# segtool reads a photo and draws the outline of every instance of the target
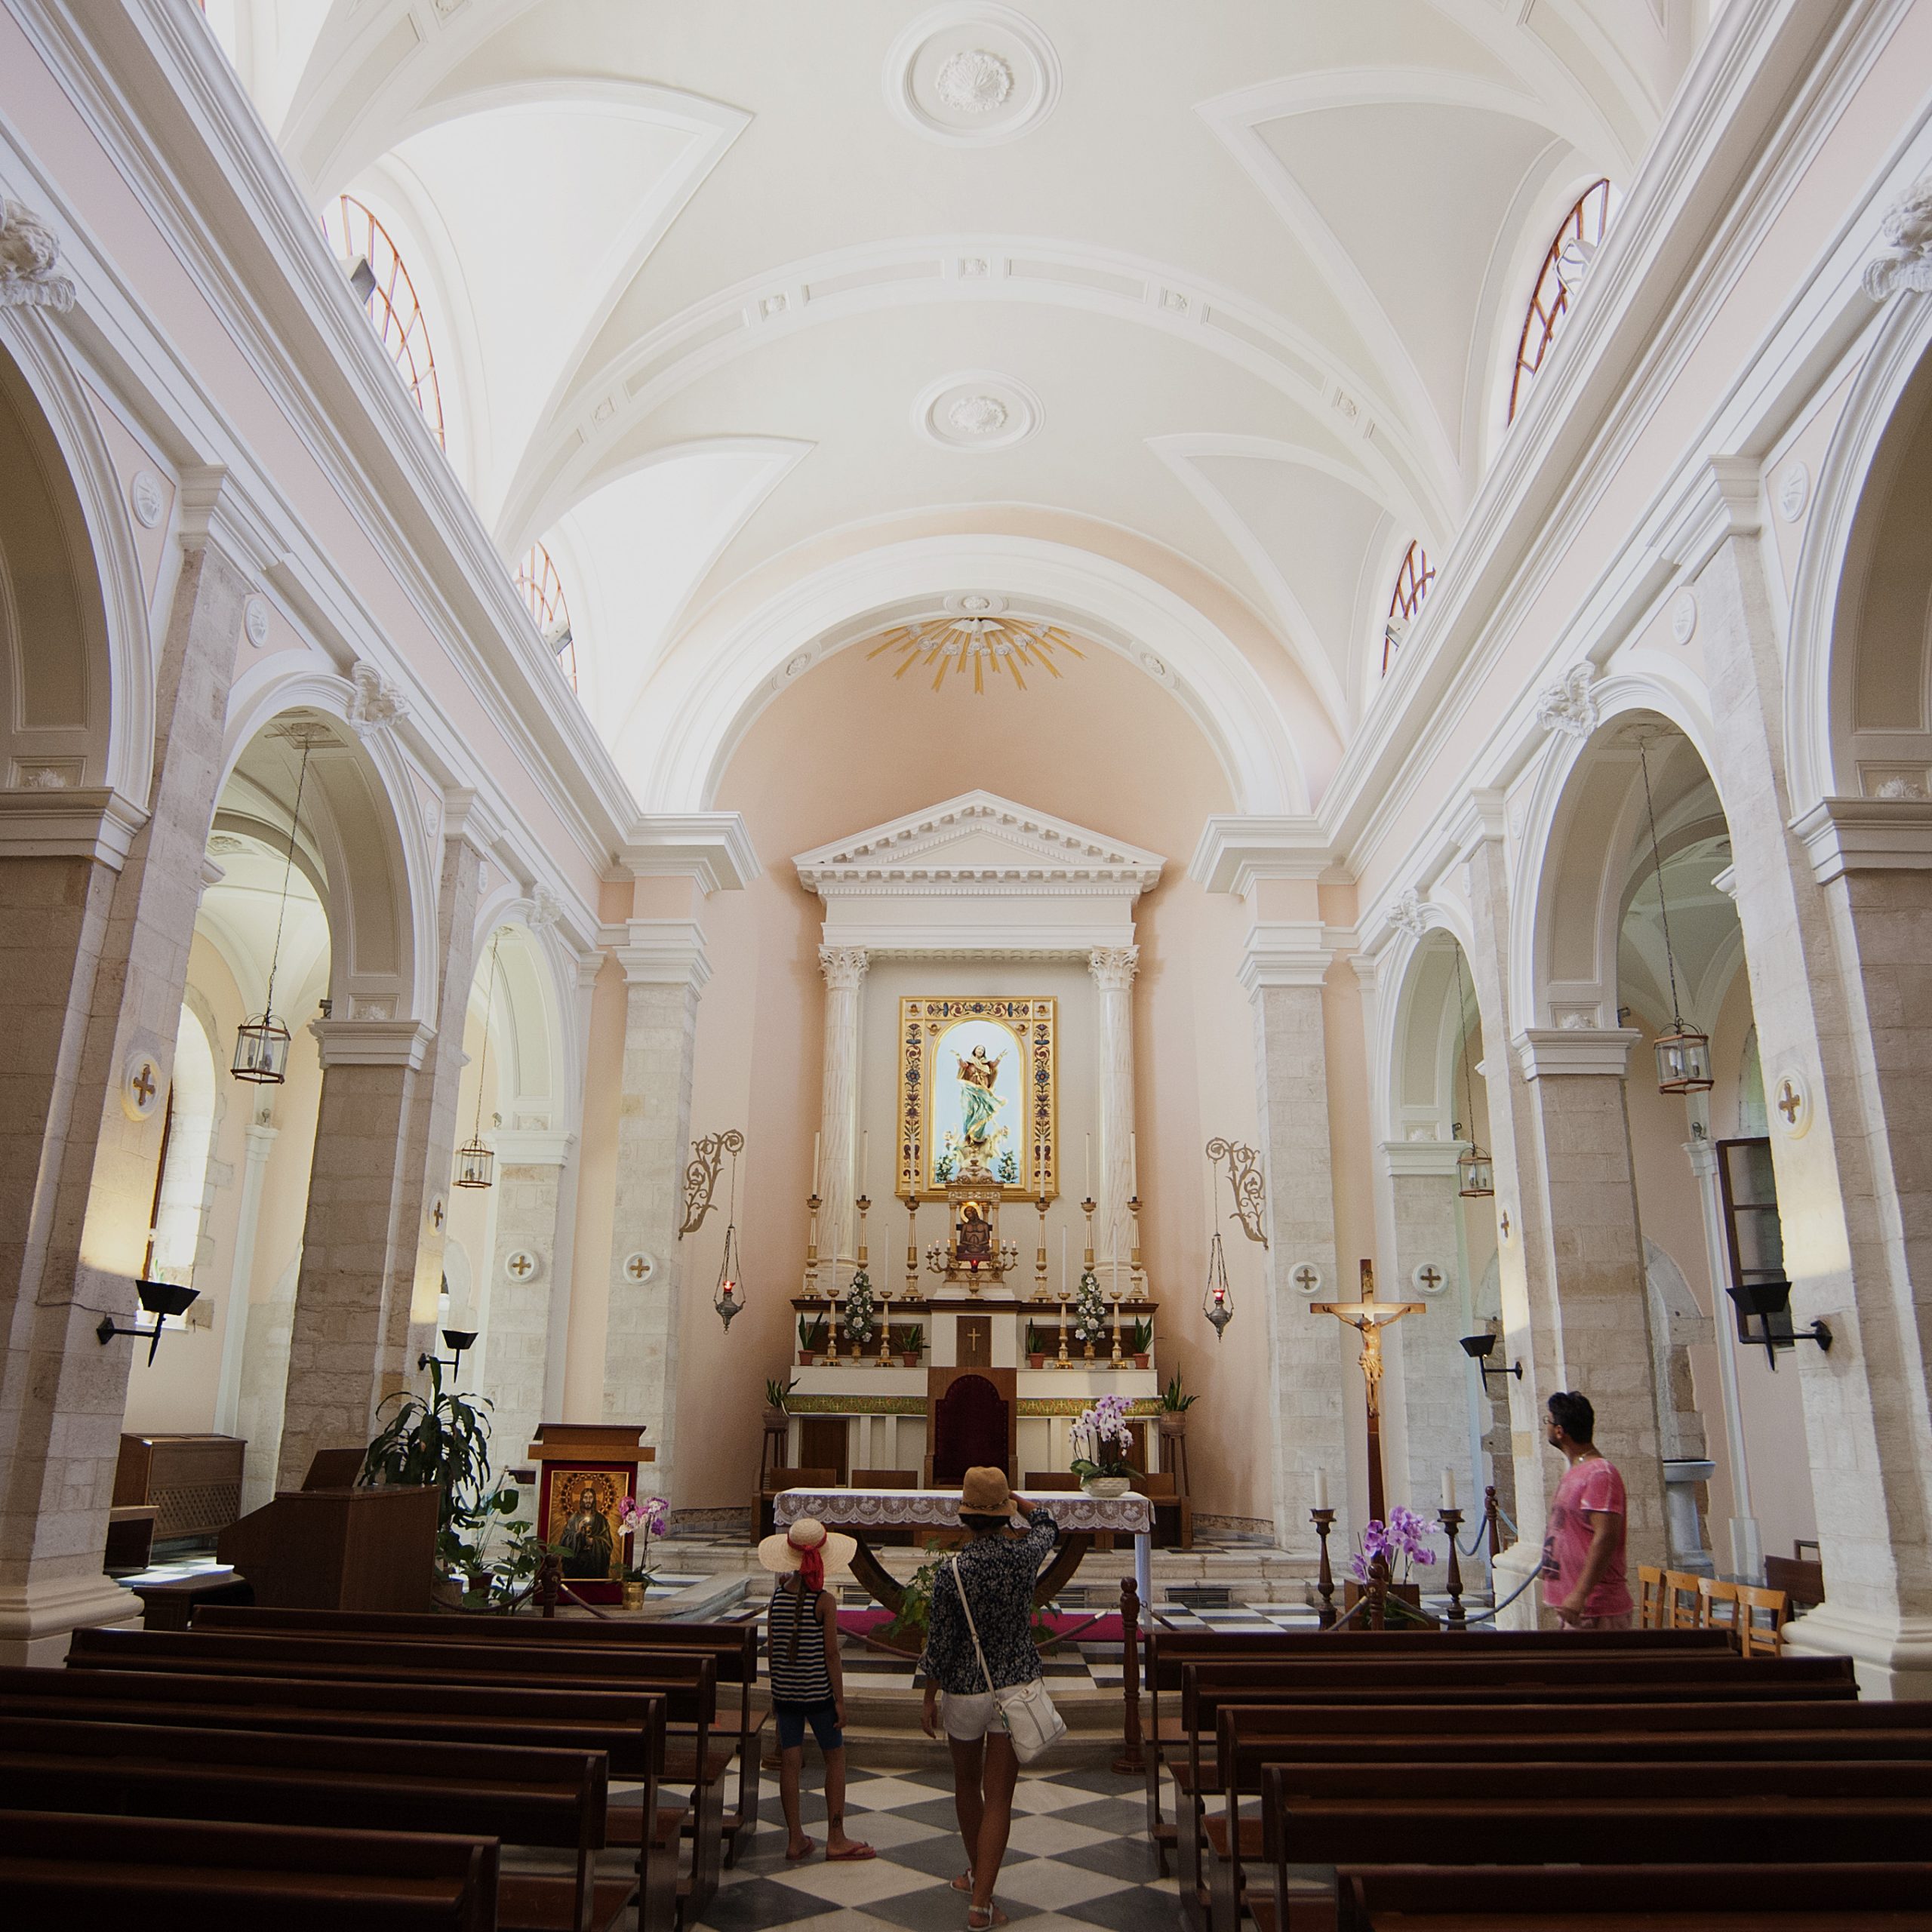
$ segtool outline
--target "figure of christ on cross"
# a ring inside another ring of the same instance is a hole
[[[1381,1330],[1409,1314],[1426,1312],[1426,1303],[1382,1303],[1376,1297],[1373,1260],[1361,1260],[1361,1298],[1355,1302],[1310,1303],[1311,1312],[1331,1315],[1358,1330],[1361,1339],[1360,1362],[1366,1386],[1369,1514],[1374,1521],[1386,1521],[1380,1437],[1380,1389],[1383,1371]]]

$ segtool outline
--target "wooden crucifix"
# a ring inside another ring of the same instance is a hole
[[[1310,1303],[1311,1312],[1331,1315],[1358,1331],[1361,1342],[1360,1362],[1366,1386],[1369,1514],[1374,1521],[1386,1521],[1380,1435],[1381,1330],[1408,1314],[1426,1312],[1426,1303],[1383,1303],[1377,1300],[1372,1260],[1361,1260],[1361,1298],[1355,1302]]]

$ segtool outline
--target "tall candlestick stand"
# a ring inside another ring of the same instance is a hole
[[[1081,1208],[1087,1222],[1082,1281],[1083,1291],[1086,1280],[1094,1276],[1096,1258],[1094,1224],[1097,1202],[1090,1195],[1082,1201]],[[1091,1338],[1084,1341],[1084,1359],[1091,1361],[1096,1356],[1095,1347]]]
[[[1053,1364],[1055,1368],[1063,1368],[1070,1365],[1067,1341],[1067,1304],[1063,1300],[1060,1305],[1060,1313],[1057,1358]]]
[[[1318,1509],[1311,1511],[1311,1517],[1319,1540],[1319,1564],[1316,1588],[1321,1601],[1318,1606],[1318,1626],[1324,1630],[1332,1627],[1337,1617],[1334,1604],[1334,1580],[1327,1543],[1336,1515],[1333,1509]]]
[[[835,1254],[830,1258],[831,1274],[826,1294],[829,1307],[828,1319],[830,1346],[823,1364],[827,1367],[839,1367],[839,1342],[840,1317],[838,1298],[837,1258]]]
[[[1037,1202],[1039,1224],[1035,1269],[1036,1280],[1032,1299],[1037,1303],[1046,1303],[1049,1298],[1048,1278],[1048,1267],[1046,1225],[1048,1203],[1043,1182]]]
[[[1137,1191],[1126,1204],[1130,1218],[1130,1292],[1137,1300],[1144,1294],[1139,1217],[1141,1204]]]
[[[917,1198],[909,1192],[903,1199],[908,1214],[908,1244],[906,1254],[906,1286],[905,1299],[909,1303],[917,1305],[922,1299],[919,1287],[918,1251],[916,1237]]]
[[[805,1294],[808,1299],[818,1299],[818,1251],[819,1214],[823,1203],[815,1190],[808,1198],[808,1236],[805,1267]]]
[[[1449,1545],[1448,1562],[1446,1583],[1451,1603],[1447,1616],[1447,1624],[1451,1630],[1463,1630],[1466,1626],[1466,1612],[1462,1602],[1462,1579],[1460,1568],[1457,1533],[1463,1516],[1460,1509],[1440,1510],[1438,1518],[1446,1534]]]

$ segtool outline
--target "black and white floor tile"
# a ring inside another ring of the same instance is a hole
[[[875,1846],[875,1860],[829,1865],[823,1858],[824,1808],[818,1763],[808,1750],[803,1809],[806,1829],[821,1847],[808,1861],[788,1863],[782,1808],[772,1788],[761,1808],[761,1830],[724,1880],[702,1924],[711,1932],[776,1932],[781,1927],[834,1932],[963,1932],[968,1900],[950,1884],[964,1868],[948,1769],[871,1774],[854,1769],[848,1783],[847,1832]],[[995,1892],[998,1904],[1015,1924],[1044,1932],[1057,1927],[1106,1927],[1112,1932],[1164,1932],[1178,1922],[1177,1886],[1158,1879],[1146,1835],[1144,1794],[1140,1781],[1100,1770],[1023,1774],[1016,1795],[1011,1840]]]

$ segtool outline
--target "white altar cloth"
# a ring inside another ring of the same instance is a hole
[[[775,1524],[783,1528],[803,1517],[814,1517],[830,1527],[958,1528],[960,1497],[958,1491],[840,1489],[792,1488],[778,1494],[773,1505]],[[1062,1533],[1110,1531],[1142,1536],[1152,1532],[1152,1506],[1146,1497],[1132,1491],[1118,1498],[1096,1498],[1078,1491],[1053,1491],[1029,1497],[1028,1500],[1049,1511]]]
[[[774,1523],[782,1530],[802,1517],[812,1516],[831,1528],[957,1528],[960,1496],[957,1491],[798,1487],[780,1491],[774,1500]],[[1146,1496],[1132,1491],[1117,1498],[1095,1498],[1080,1491],[1052,1491],[1029,1497],[1028,1500],[1048,1509],[1062,1534],[1107,1531],[1133,1535],[1136,1587],[1142,1604],[1150,1604],[1152,1505]]]

